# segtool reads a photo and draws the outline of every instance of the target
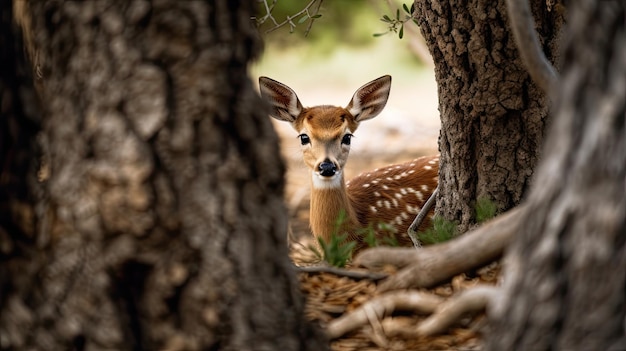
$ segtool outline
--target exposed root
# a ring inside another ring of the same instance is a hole
[[[425,320],[418,326],[416,331],[418,335],[425,335],[429,336],[441,333],[445,331],[460,319],[464,314],[484,311],[487,305],[496,298],[500,290],[497,286],[478,286],[463,292],[458,295],[447,300],[438,306],[434,313]]]
[[[485,224],[450,241],[416,250],[412,248],[377,248],[365,250],[355,258],[354,264],[369,268],[380,267],[386,264],[396,265],[404,268],[378,286],[380,291],[413,288],[426,288],[431,287],[456,275],[481,266],[499,258],[521,225],[520,221],[525,207],[519,206]]]
[[[442,303],[443,299],[430,293],[414,291],[400,291],[398,292],[392,292],[382,296],[377,297],[366,303],[350,313],[345,315],[330,322],[327,327],[326,331],[329,338],[333,339],[337,338],[366,324],[373,318],[380,319],[396,310],[409,310],[421,313],[432,313],[438,305]]]

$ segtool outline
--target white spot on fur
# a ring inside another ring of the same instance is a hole
[[[406,188],[402,188],[401,187],[400,192],[402,195],[406,195],[407,193],[407,192]]]
[[[419,206],[415,206],[407,205],[406,208],[407,212],[411,214],[418,214],[421,208]]]
[[[382,200],[378,200],[376,203],[376,206],[380,208],[381,206],[382,208]]]
[[[384,202],[384,206],[388,209],[392,208],[391,207],[391,203],[389,201],[385,200]]]
[[[390,188],[386,185],[382,185],[382,187],[384,190],[388,190]]]
[[[399,204],[398,199],[397,201],[394,197],[392,200],[392,202],[394,207],[398,207]]]
[[[366,188],[370,186],[370,185],[371,184],[367,183],[362,185],[364,186],[362,187]]]
[[[424,184],[424,185],[421,186],[422,191],[427,192],[428,192],[429,188],[428,186]]]
[[[380,197],[381,196],[380,192],[376,191],[374,193],[375,196]]]
[[[371,212],[376,213],[377,213],[377,211],[376,207],[372,206],[369,207]]]
[[[394,196],[399,199],[401,199],[403,195],[400,193],[395,193]]]
[[[418,191],[419,192],[415,192],[416,196],[417,197],[419,201],[424,201],[424,197],[422,193]]]

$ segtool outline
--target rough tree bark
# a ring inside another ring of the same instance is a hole
[[[580,0],[571,5],[569,22],[571,26],[563,58],[564,63],[561,86],[556,103],[555,121],[547,138],[545,155],[537,174],[537,178],[527,201],[528,206],[522,226],[506,258],[504,296],[491,313],[492,332],[489,336],[488,349],[495,350],[622,350],[626,349],[626,232],[626,11],[624,1],[602,1]]]
[[[250,20],[253,1],[131,1],[101,0],[82,2],[15,2],[26,7],[19,22],[32,24],[32,43],[41,66],[42,81],[40,95],[44,110],[41,128],[49,175],[44,184],[48,200],[36,203],[43,208],[27,241],[2,218],[3,289],[0,320],[1,349],[120,349],[320,350],[327,347],[315,329],[303,322],[303,302],[288,259],[285,240],[286,214],[282,202],[284,164],[274,156],[279,154],[277,138],[247,75],[247,64],[259,52],[260,44]],[[5,27],[11,21],[3,7],[3,42],[12,36]],[[7,92],[3,75],[3,96]]]
[[[530,184],[530,180],[539,157],[548,113],[547,101],[543,93],[531,80],[520,58],[507,22],[505,1],[472,0],[468,1],[453,0],[419,1],[415,4],[419,25],[434,58],[441,119],[441,130],[439,144],[441,154],[440,177],[440,189],[437,199],[436,213],[450,220],[458,221],[462,233],[474,222],[474,206],[478,198],[485,197],[496,203],[500,213],[520,203]],[[560,2],[537,1],[532,1],[532,8],[538,32],[548,59],[554,62],[558,53],[557,40],[563,17]]]

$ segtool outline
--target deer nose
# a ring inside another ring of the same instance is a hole
[[[337,171],[337,168],[335,164],[329,160],[324,160],[324,161],[320,163],[318,167],[319,173],[322,176],[326,177],[330,177],[335,175]]]

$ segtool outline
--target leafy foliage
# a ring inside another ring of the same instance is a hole
[[[397,33],[400,39],[402,39],[404,35],[404,24],[412,20],[416,24],[418,24],[414,16],[415,8],[414,3],[412,3],[410,8],[405,4],[402,5],[404,13],[401,19],[401,13],[400,9],[396,9],[395,17],[391,17],[387,15],[383,15],[380,20],[388,24],[388,31],[386,32],[373,34],[373,36],[377,37],[385,35],[392,32]]]

